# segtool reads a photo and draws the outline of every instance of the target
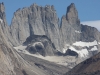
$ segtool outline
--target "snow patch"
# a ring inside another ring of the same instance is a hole
[[[100,42],[97,43],[100,44]]]
[[[14,47],[14,49],[19,50],[20,49],[21,50],[25,50],[27,46],[19,45],[21,46]]]
[[[56,63],[57,64],[64,65],[62,66],[67,66],[68,64],[68,63],[77,61],[75,59],[75,57],[71,56],[49,56],[43,57],[42,55],[38,54],[32,54],[30,53],[26,50],[25,50],[27,46],[19,45],[21,46],[15,47],[14,47],[17,52],[19,52],[32,56],[42,59],[52,62]],[[55,61],[55,59],[56,59],[56,60]]]
[[[90,50],[93,51],[97,51],[98,50],[96,46],[95,46]]]
[[[83,42],[81,41],[73,43],[74,46],[79,46],[83,47],[88,46],[86,47],[98,45],[97,41],[95,40],[92,42]]]
[[[63,49],[63,53],[67,53],[66,52],[70,45],[69,44],[65,44],[65,45]]]
[[[73,46],[70,45],[67,45],[67,43],[63,49],[63,53],[66,53],[67,50],[70,49],[73,51],[76,51],[74,52],[79,53],[77,54],[81,57],[86,57],[90,54],[89,53],[88,50],[86,48],[84,49],[78,50],[73,47],[74,46],[75,46],[79,47],[77,46],[85,47],[89,47],[88,48],[91,46],[93,46],[93,48],[89,50],[90,51],[94,51],[98,50],[97,46],[95,46],[99,44],[99,41],[98,43],[95,39],[93,42],[81,42],[83,41],[76,42],[72,44]]]
[[[44,45],[40,42],[36,42],[32,45],[35,47],[35,45],[41,45],[44,49]]]
[[[82,32],[75,30],[76,33],[82,33]]]
[[[87,57],[88,53],[89,54],[87,49],[77,50],[73,47],[71,46],[68,48],[71,49],[73,51],[74,51],[79,54],[80,57]]]
[[[66,53],[67,49],[65,48],[63,48],[63,53]]]

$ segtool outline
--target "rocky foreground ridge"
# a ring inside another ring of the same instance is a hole
[[[73,68],[72,70],[65,74],[66,75],[99,75],[100,73],[100,64],[99,66],[100,60],[100,53],[99,53],[94,56],[84,61]]]
[[[48,56],[73,56],[75,59],[76,60],[79,58],[81,58],[82,60],[79,59],[79,62],[72,62],[66,64],[70,65],[69,64],[76,66],[75,65],[84,59],[85,59],[99,52],[100,38],[100,34],[98,30],[96,28],[85,25],[80,24],[80,21],[78,17],[78,13],[73,2],[67,8],[67,10],[66,15],[63,15],[61,21],[61,23],[57,16],[56,11],[54,8],[54,6],[47,5],[44,7],[38,6],[37,4],[33,4],[29,7],[24,7],[26,8],[19,9],[15,12],[10,26],[8,26],[6,19],[4,3],[0,3],[0,60],[1,58],[0,65],[0,74],[3,75],[62,75],[66,73],[72,66],[64,66],[45,60],[32,56],[22,53],[23,50],[17,49],[21,51],[19,52],[13,48],[21,45],[26,46],[25,50],[32,54],[39,54],[45,57]]]

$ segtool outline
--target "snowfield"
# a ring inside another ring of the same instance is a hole
[[[30,53],[26,50],[25,50],[27,46],[23,46],[21,45],[17,47],[13,47],[15,48],[17,52],[19,52],[32,56],[46,60],[51,62],[55,62],[54,63],[66,66],[68,66],[68,63],[73,63],[77,61],[75,56],[47,56],[45,57],[39,54],[32,54]],[[95,45],[97,45],[97,41],[89,42],[80,42],[82,41],[74,43],[73,44],[72,46],[67,44],[66,44],[64,49],[63,47],[63,52],[61,53],[66,53],[66,52],[69,48],[70,50],[75,52],[80,56],[78,57],[85,58],[83,57],[88,57],[89,54],[88,50],[86,48],[84,49],[78,50],[73,47],[75,46],[79,46],[83,47],[88,46],[86,47],[93,46],[93,48],[89,50],[90,51],[94,51],[98,50],[97,46]],[[41,44],[39,42],[34,44],[33,43],[33,47],[35,44]]]
[[[87,49],[77,50],[73,47],[71,46],[68,48],[71,49],[73,51],[74,51],[79,54],[80,57],[87,57],[88,53],[89,54]]]
[[[67,66],[69,62],[70,63],[71,62],[72,63],[76,62],[76,58],[73,56],[47,56],[45,57],[39,54],[33,54],[29,53],[26,49],[25,51],[26,46],[21,46],[23,45],[17,47],[13,47],[15,48],[17,52],[19,52],[32,56],[43,59],[48,61],[53,62],[57,64],[64,65],[62,66]]]
[[[77,53],[79,53],[77,54],[81,57],[86,57],[90,54],[89,53],[88,51],[97,51],[98,50],[97,45],[100,44],[100,43],[95,40],[92,42],[83,42],[81,41],[73,43],[72,46],[67,44],[65,45],[62,52],[65,53],[67,53],[65,52],[69,49]],[[78,50],[74,48],[74,46],[79,47],[81,47],[84,49],[82,49]],[[89,48],[90,47],[93,46],[93,48],[89,50],[86,49],[88,48],[84,48],[83,47],[88,47]]]
[[[82,33],[82,32],[75,30],[76,33]]]
[[[91,51],[95,51],[99,49],[95,46],[91,49]]]
[[[92,42],[83,42],[81,41],[73,43],[74,46],[79,46],[83,47],[88,46],[86,47],[98,45],[97,41],[95,40]]]

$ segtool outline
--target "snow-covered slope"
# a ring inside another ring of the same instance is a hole
[[[97,41],[95,40],[92,42],[83,42],[81,41],[73,43],[73,45],[78,46],[84,47],[87,46],[87,47],[92,46],[98,45]]]
[[[92,42],[85,42],[79,41],[78,43],[78,41],[74,43],[71,45],[66,44],[64,48],[63,49],[63,53],[66,53],[69,48],[72,52],[73,51],[77,53],[79,57],[85,58],[89,56],[89,52],[96,51],[98,51],[98,47],[97,46],[99,43],[95,40]]]
[[[45,56],[45,57],[39,54],[40,53],[34,54],[29,53],[26,49],[25,51],[26,47],[26,46],[21,45],[17,47],[13,47],[15,48],[17,52],[23,53],[31,56],[35,56],[35,57],[43,59],[48,61],[53,62],[57,64],[59,64],[65,66],[69,66],[71,68],[73,65],[70,64],[73,63],[77,62],[78,59],[76,57],[72,56]]]

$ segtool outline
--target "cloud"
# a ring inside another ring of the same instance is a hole
[[[87,21],[81,22],[81,24],[91,26],[97,28],[100,32],[100,20],[95,20],[97,21]]]

